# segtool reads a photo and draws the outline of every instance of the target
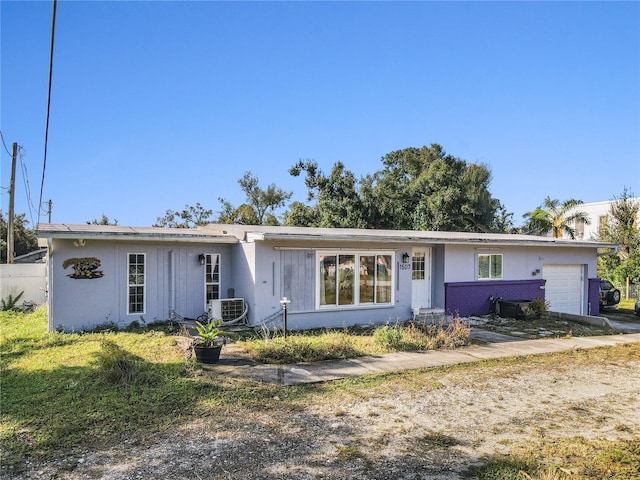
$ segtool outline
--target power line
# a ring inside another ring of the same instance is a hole
[[[4,137],[1,130],[0,131],[0,137],[5,150],[10,157],[12,154],[9,150],[5,142]]]
[[[31,197],[30,188],[26,164],[24,160],[24,156],[26,152],[23,147],[19,146],[19,152],[24,185],[27,198],[27,204],[29,211],[31,221],[34,226],[33,219],[33,211],[38,211],[33,204]]]
[[[38,213],[38,223],[40,218],[40,211],[42,203],[43,191],[46,167],[47,153],[48,137],[51,99],[52,82],[53,60],[54,49],[55,27],[57,0],[53,0],[52,11],[51,36],[50,47],[48,94],[45,132],[44,153],[42,177],[40,191]]]

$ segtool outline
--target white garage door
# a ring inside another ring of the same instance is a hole
[[[545,298],[549,303],[549,310],[557,312],[567,313],[580,315],[584,312],[582,310],[584,290],[583,283],[583,265],[543,265],[543,277],[546,281],[545,288]]]

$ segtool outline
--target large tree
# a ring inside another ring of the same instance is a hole
[[[337,162],[329,175],[325,175],[314,161],[300,161],[289,170],[294,177],[306,172],[305,183],[309,191],[308,201],[316,199],[313,205],[294,203],[285,217],[285,224],[330,227],[393,229],[481,231],[503,231],[511,228],[510,216],[488,190],[491,175],[487,165],[471,164],[447,154],[439,145],[433,143],[430,147],[412,148],[391,152],[382,158],[383,169],[358,180],[341,162]],[[502,207],[500,219],[495,213]]]
[[[488,189],[491,179],[491,173],[487,165],[469,163],[446,153],[440,145],[434,144],[428,147],[403,149],[389,153],[382,158],[383,169],[363,180],[363,203],[369,207],[373,228],[457,231],[490,231],[495,223],[495,216],[500,203],[492,197]]]
[[[581,200],[571,199],[561,202],[556,199],[551,199],[548,195],[541,205],[534,210],[526,213],[523,216],[527,221],[523,229],[525,233],[541,235],[546,235],[551,232],[553,238],[559,238],[566,235],[573,239],[575,238],[575,226],[576,222],[582,222],[585,224],[591,224],[588,216],[583,212],[576,208],[583,203]]]
[[[167,210],[163,217],[158,217],[156,223],[153,224],[154,227],[191,228],[204,225],[211,223],[212,210],[206,209],[199,203],[194,206],[186,205],[182,211]]]
[[[246,196],[246,203],[243,204],[236,208],[229,202],[223,198],[218,199],[222,206],[218,221],[220,223],[267,225],[278,225],[279,221],[276,215],[276,210],[284,206],[287,200],[291,198],[294,193],[285,191],[272,184],[268,185],[266,189],[262,189],[259,185],[259,181],[257,177],[253,176],[248,170],[238,182],[242,190]]]
[[[26,214],[22,213],[14,216],[14,257],[26,254],[34,251],[38,249],[38,242],[33,230],[27,227],[29,223],[26,218]],[[7,249],[8,221],[3,212],[0,210],[0,263],[7,263]]]
[[[640,226],[638,222],[638,214],[640,210],[640,202],[636,201],[631,193],[626,187],[620,197],[615,197],[610,208],[607,228],[602,228],[598,239],[605,242],[615,243],[618,247],[616,254],[599,257],[598,268],[598,277],[610,279],[619,285],[623,285],[628,277],[632,283],[640,284]]]

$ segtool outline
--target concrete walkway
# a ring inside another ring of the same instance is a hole
[[[220,363],[204,367],[210,372],[222,374],[227,377],[242,378],[288,386],[330,381],[348,377],[395,371],[400,371],[475,362],[488,359],[559,352],[575,349],[593,348],[628,343],[640,342],[640,333],[632,334],[589,337],[579,337],[527,340],[484,331],[472,328],[472,337],[477,338],[490,343],[451,350],[440,350],[421,352],[401,352],[350,359],[283,365],[268,365],[243,362],[232,358],[226,359],[223,352]]]

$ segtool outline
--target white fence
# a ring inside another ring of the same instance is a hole
[[[46,264],[42,263],[35,263],[31,264],[0,264],[0,299],[6,300],[10,295],[14,298],[21,292],[25,292],[17,303],[30,302],[40,305],[46,303],[47,296],[46,273]]]

